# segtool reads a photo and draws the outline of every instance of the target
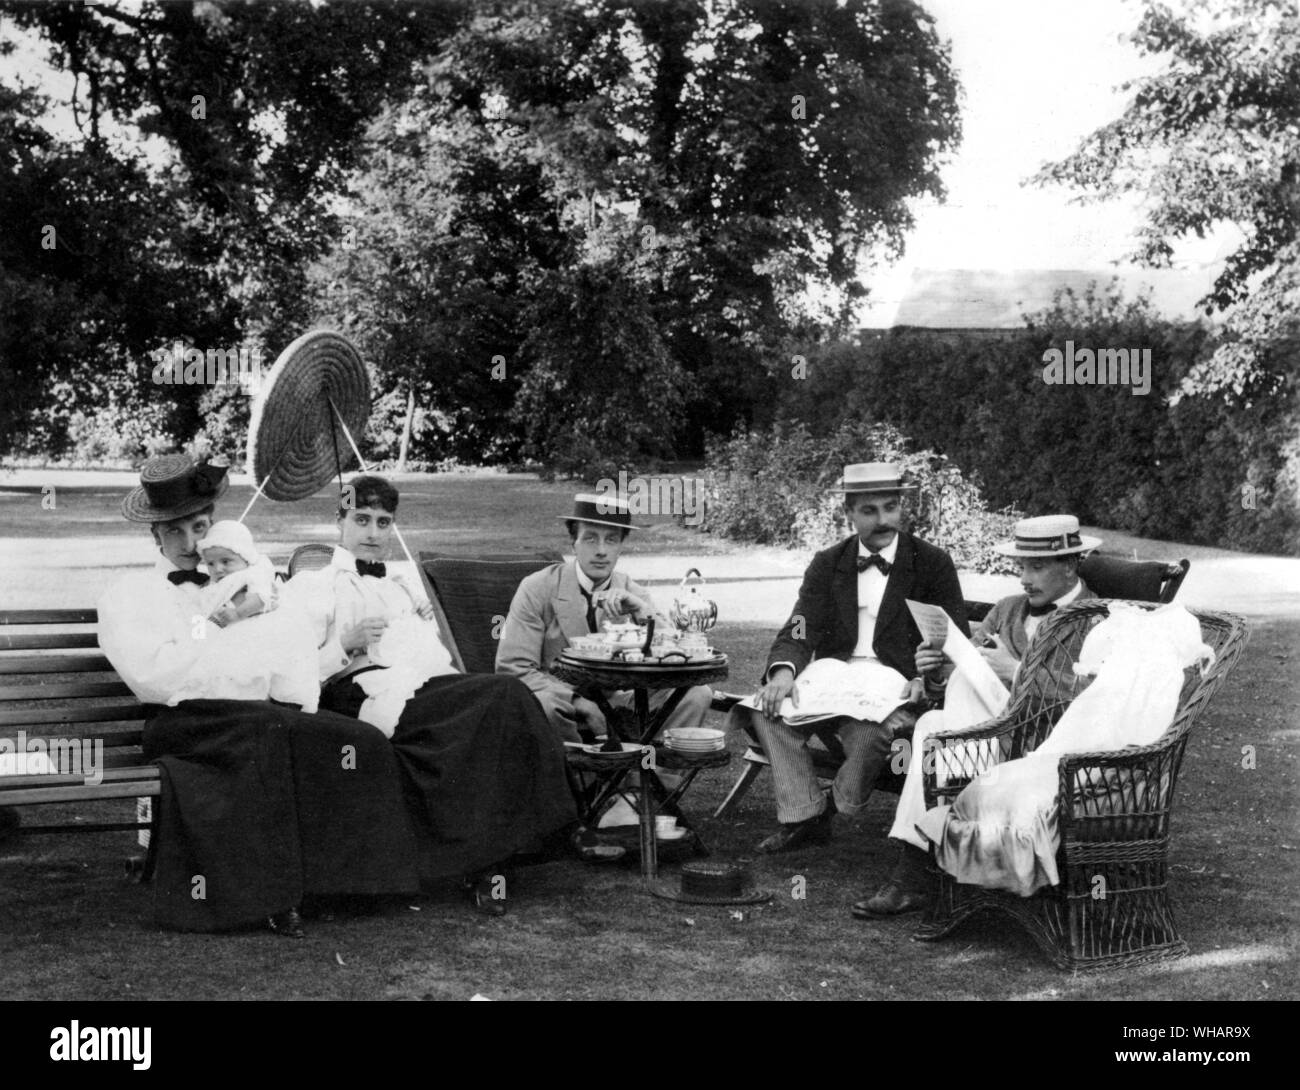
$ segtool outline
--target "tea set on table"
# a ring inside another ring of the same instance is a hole
[[[668,615],[676,631],[656,631],[653,618],[641,626],[633,620],[604,622],[602,633],[573,639],[562,657],[591,665],[608,663],[612,668],[626,668],[633,673],[725,666],[726,657],[710,645],[707,634],[717,622],[717,604],[702,593],[704,580],[698,569],[692,568],[683,577]],[[656,867],[651,867],[650,891],[660,897],[703,904],[751,904],[770,899],[771,893],[754,890],[742,868],[716,863],[684,863],[679,888],[658,880]],[[670,729],[663,734],[664,747],[682,755],[706,756],[726,750],[725,731],[698,727]],[[676,815],[656,815],[650,847],[652,855],[654,844],[680,840],[690,834],[690,829],[679,824]],[[608,605],[597,592],[592,599],[597,606]],[[619,748],[641,748],[624,742]]]
[[[719,660],[723,657],[710,646],[706,633],[717,623],[717,605],[702,594],[703,578],[698,569],[690,569],[682,581],[669,614],[676,631],[656,631],[654,618],[642,625],[632,620],[603,622],[603,633],[572,639],[568,650],[573,657],[593,661],[607,661],[630,665],[677,666],[687,663]],[[596,592],[592,601],[598,608],[607,604],[607,592]]]

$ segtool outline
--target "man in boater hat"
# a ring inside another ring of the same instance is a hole
[[[535,693],[560,741],[580,741],[579,729],[593,736],[605,736],[607,725],[598,703],[548,672],[572,639],[600,632],[604,620],[643,622],[654,616],[657,624],[670,629],[671,623],[660,614],[647,591],[623,573],[615,570],[626,538],[635,529],[628,504],[611,495],[578,494],[571,515],[556,516],[565,523],[573,545],[574,557],[551,565],[523,579],[514,597],[502,633],[496,660],[496,672],[518,677]],[[711,705],[712,691],[705,685],[689,688],[665,721],[665,729],[700,726]],[[631,707],[631,692],[603,693],[611,707]],[[650,694],[650,708],[657,710],[673,693],[665,688]]]
[[[1077,574],[1083,555],[1101,545],[1100,539],[1079,533],[1079,519],[1069,515],[1052,515],[1023,519],[1014,526],[1014,539],[994,546],[1003,555],[1018,559],[1023,593],[1001,599],[972,633],[971,639],[998,677],[1009,686],[1043,619],[1058,608],[1096,596]],[[915,829],[925,812],[921,770],[924,741],[929,734],[945,729],[942,712],[931,712],[921,718],[915,730],[907,776],[889,836],[899,842],[900,850],[894,869],[885,884],[873,895],[854,904],[851,912],[857,919],[895,915],[927,908],[934,892],[934,872],[928,867],[928,842]],[[916,655],[918,670],[935,671],[943,665],[943,651],[924,647]]]
[[[899,466],[891,463],[849,464],[833,491],[843,494],[846,514],[855,532],[842,542],[816,554],[806,571],[795,608],[771,647],[752,719],[755,730],[771,763],[779,829],[756,847],[761,852],[781,852],[830,840],[832,814],[856,815],[865,805],[878,775],[888,761],[894,732],[915,723],[917,707],[927,691],[937,698],[944,679],[937,673],[923,677],[915,655],[922,638],[904,601],[910,599],[943,607],[963,632],[967,631],[964,602],[955,567],[948,554],[900,529],[903,495],[916,489],[903,483]],[[815,659],[822,658],[880,663],[911,679],[911,699],[880,723],[843,717],[835,723],[846,757],[828,794],[821,792],[807,743],[810,727],[792,725],[780,716],[781,703],[790,696],[797,676]],[[732,715],[747,714],[739,705]]]
[[[176,454],[152,457],[141,470],[141,483],[121,503],[129,521],[148,525],[160,555],[150,569],[125,575],[107,590],[98,603],[98,641],[117,672],[149,710],[144,727],[144,755],[160,767],[162,783],[154,845],[156,919],[162,927],[208,932],[261,923],[290,938],[303,934],[297,910],[307,895],[409,893],[418,888],[415,845],[405,810],[398,769],[386,740],[371,728],[339,716],[310,714],[269,701],[251,678],[243,699],[177,700],[184,683],[225,667],[229,642],[241,639],[238,624],[222,630],[205,617],[199,591],[209,578],[200,572],[197,545],[211,526],[215,505],[229,486],[225,469]],[[351,751],[355,770],[346,771],[339,757]]]

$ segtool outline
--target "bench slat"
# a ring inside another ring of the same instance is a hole
[[[0,726],[18,726],[139,720],[145,718],[146,710],[143,705],[136,703],[98,707],[79,707],[58,709],[14,710],[0,710]]]
[[[0,675],[95,672],[110,672],[114,669],[106,657],[102,653],[91,655],[46,655],[0,656]]]
[[[143,745],[143,730],[139,728],[122,728],[111,730],[102,730],[89,735],[85,734],[78,735],[74,737],[92,737],[103,742],[106,751],[114,751],[133,748],[138,749]],[[7,739],[16,744],[19,736],[14,728],[2,728],[0,732],[0,739]],[[30,741],[43,735],[24,731],[25,741]],[[77,724],[63,724],[67,726]]]
[[[84,784],[86,776],[72,773],[48,774],[0,775],[0,801],[7,801],[11,790],[40,786],[79,786]],[[159,779],[159,770],[155,765],[138,765],[101,770],[103,783],[139,782]]]
[[[30,634],[0,634],[0,650],[59,649],[95,648],[99,646],[96,633],[82,633]]]
[[[88,785],[36,788],[31,788],[0,793],[5,805],[24,805],[46,803],[62,803],[102,799],[142,797],[158,797],[161,791],[160,784],[157,780],[151,781],[140,780],[120,783],[107,783],[93,786]],[[77,831],[76,825],[67,827],[69,832]]]
[[[35,624],[64,624],[97,623],[97,611],[93,609],[55,609],[51,610],[0,610],[0,625]]]
[[[106,696],[133,696],[131,689],[123,681],[105,681],[31,685],[27,686],[0,686],[0,703],[11,701],[101,697]]]

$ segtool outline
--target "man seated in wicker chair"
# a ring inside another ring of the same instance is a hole
[[[573,638],[599,632],[605,620],[642,622],[652,617],[666,629],[671,623],[660,614],[646,589],[615,569],[625,540],[634,527],[627,504],[606,495],[580,494],[575,497],[572,515],[556,516],[565,522],[573,545],[574,559],[556,562],[522,580],[503,626],[496,661],[496,672],[521,678],[540,702],[560,741],[579,742],[581,732],[591,737],[605,737],[609,728],[598,700],[613,710],[632,707],[632,692],[580,693],[548,671]],[[706,686],[692,686],[666,719],[665,729],[699,727],[711,706],[712,691]],[[650,695],[651,708],[657,710],[673,692],[665,688]]]
[[[1077,574],[1083,557],[1102,543],[1100,539],[1080,534],[1078,518],[1068,515],[1051,515],[1020,520],[1014,528],[1014,540],[994,546],[999,553],[1018,560],[1023,593],[1002,598],[972,632],[972,641],[999,679],[1010,686],[1043,617],[1072,602],[1097,597]],[[936,731],[971,725],[952,722],[941,710],[923,715],[915,727],[906,779],[889,836],[901,843],[896,863],[887,881],[871,896],[853,904],[852,915],[857,918],[891,916],[927,908],[934,891],[934,876],[929,866],[928,842],[915,828],[926,812],[922,786],[922,756],[925,738]],[[916,668],[923,673],[936,672],[945,660],[944,652],[922,645],[916,652]]]

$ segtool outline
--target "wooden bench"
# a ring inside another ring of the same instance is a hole
[[[32,806],[120,799],[153,799],[160,791],[158,768],[143,759],[141,724],[147,711],[118,676],[97,643],[95,610],[0,610],[0,761],[39,751],[50,754],[53,741],[57,772],[0,775],[0,807]],[[22,834],[152,830],[153,807],[146,804],[133,820],[21,823]]]

